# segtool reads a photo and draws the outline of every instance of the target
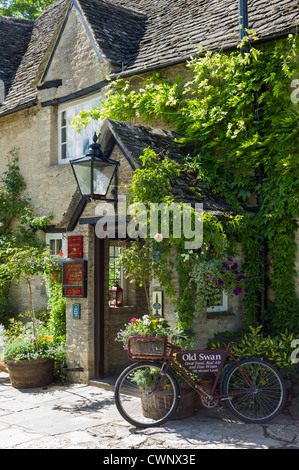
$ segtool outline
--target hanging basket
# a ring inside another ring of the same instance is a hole
[[[54,378],[54,359],[50,358],[38,358],[36,359],[15,361],[11,360],[7,360],[6,363],[8,369],[10,380],[12,387],[21,389],[41,387],[49,384],[53,382]]]
[[[62,275],[61,271],[54,271],[50,273],[50,276],[53,281],[59,284],[63,283],[62,282]]]
[[[127,348],[129,359],[138,359],[156,357],[162,357],[166,355],[167,338],[153,337],[134,336],[128,338],[128,344]]]

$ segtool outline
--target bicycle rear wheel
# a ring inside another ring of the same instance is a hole
[[[150,427],[162,425],[174,414],[178,407],[180,399],[180,386],[175,374],[168,370],[163,381],[157,390],[152,391],[163,375],[161,371],[162,363],[140,362],[133,364],[123,371],[117,380],[114,392],[116,407],[123,418],[131,424],[137,427]]]
[[[254,358],[250,359],[245,359],[240,361],[241,369],[237,364],[231,367],[224,379],[222,394],[229,394],[244,390],[243,394],[236,395],[227,399],[226,404],[233,414],[245,422],[258,423],[264,423],[274,418],[284,407],[286,396],[285,384],[280,374],[272,364],[261,358]],[[245,375],[250,379],[255,388],[254,392],[244,392],[251,387]],[[245,374],[241,371],[244,370]]]

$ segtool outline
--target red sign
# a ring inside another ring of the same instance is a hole
[[[82,288],[65,288],[64,292],[65,296],[75,297],[78,296],[82,297],[82,292],[83,294]]]
[[[176,358],[183,367],[190,372],[197,373],[203,373],[212,372],[217,373],[222,366],[225,360],[226,356],[226,352],[222,350],[204,350],[200,351],[198,350],[192,351],[181,351],[176,354]]]
[[[83,235],[75,235],[73,236],[68,236],[68,258],[72,259],[77,258],[75,259],[79,259],[83,258]]]
[[[64,277],[63,284],[65,285],[76,286],[76,285],[81,286],[83,283],[83,268],[82,263],[68,263],[66,262],[64,266]]]

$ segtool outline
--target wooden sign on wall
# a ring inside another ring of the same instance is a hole
[[[87,297],[87,260],[81,260],[83,261],[78,260],[78,261],[63,261],[62,280],[62,292],[63,296],[68,297]]]
[[[73,236],[68,236],[68,258],[73,259],[82,259],[83,257],[83,235],[71,235]]]

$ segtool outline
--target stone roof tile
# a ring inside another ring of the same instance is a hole
[[[130,160],[134,162],[136,168],[141,168],[141,161],[139,157],[143,154],[144,149],[149,148],[153,149],[162,159],[167,156],[181,164],[181,174],[174,184],[172,190],[175,201],[192,204],[199,203],[203,203],[203,210],[218,216],[227,216],[234,213],[232,208],[222,199],[206,190],[202,182],[198,178],[197,173],[191,171],[183,165],[183,160],[184,150],[173,140],[179,137],[179,135],[171,131],[158,128],[148,127],[111,119],[107,119],[104,124],[101,133],[104,138],[108,127],[122,151]]]
[[[102,52],[114,67],[114,74],[130,74],[183,61],[196,54],[201,46],[205,50],[214,50],[222,48],[236,47],[239,41],[238,8],[238,0],[74,0],[78,3],[92,31],[94,38]],[[36,100],[36,90],[32,86],[47,51],[53,41],[63,19],[70,0],[60,0],[48,7],[34,23],[21,20],[11,20],[13,34],[16,42],[12,44],[12,49],[16,50],[16,43],[20,45],[18,52],[10,64],[2,58],[10,56],[5,54],[5,47],[10,48],[7,40],[0,29],[0,72],[8,85],[12,82],[5,101],[1,107],[0,114],[4,114],[31,104]],[[248,27],[254,30],[261,39],[276,37],[296,31],[299,15],[299,0],[248,0]],[[0,19],[3,25],[7,20]]]
[[[0,79],[5,83],[5,91],[8,92],[22,58],[28,46],[31,37],[34,21],[0,16],[0,55],[1,59],[0,72]]]

